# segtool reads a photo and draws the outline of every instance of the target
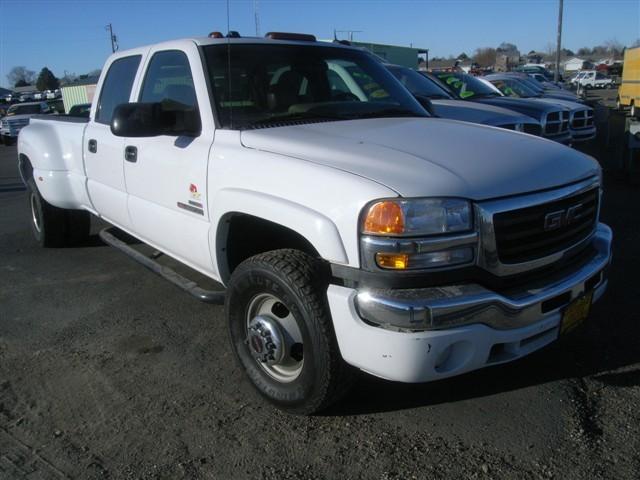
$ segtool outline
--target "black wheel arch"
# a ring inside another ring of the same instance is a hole
[[[299,233],[281,224],[242,212],[227,212],[219,221],[216,234],[216,255],[218,270],[223,284],[227,284],[235,268],[245,260],[255,255],[273,250],[286,249],[292,249],[299,250],[313,257],[320,258],[319,253],[309,240]]]

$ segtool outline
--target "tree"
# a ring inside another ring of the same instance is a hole
[[[16,66],[11,69],[7,76],[10,85],[19,86],[27,86],[32,84],[34,80],[35,72],[30,70],[23,66]],[[22,85],[18,85],[19,82]]]
[[[592,54],[592,50],[588,47],[582,47],[576,52],[578,56],[584,57],[585,56],[589,56]]]
[[[487,47],[485,48],[480,48],[476,50],[474,55],[473,60],[477,63],[482,67],[487,67],[495,65],[497,52],[494,48]]]
[[[89,77],[99,77],[101,73],[101,69],[95,69],[93,70],[88,72],[87,75]]]
[[[39,74],[36,82],[36,86],[39,91],[54,90],[58,88],[60,84],[59,80],[55,76],[47,67],[44,67]]]
[[[459,55],[458,55],[457,59],[462,61],[467,60],[469,59],[468,55],[464,52],[463,52]]]
[[[502,52],[508,54],[514,54],[518,52],[518,49],[516,45],[508,42],[503,42],[498,46],[497,51]]]

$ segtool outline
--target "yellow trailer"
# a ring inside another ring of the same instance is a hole
[[[636,117],[640,117],[640,47],[630,48],[625,51],[623,69],[622,81],[618,91],[617,104],[618,111],[626,107],[630,107],[631,111],[631,116]]]

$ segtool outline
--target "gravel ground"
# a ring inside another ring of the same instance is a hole
[[[617,175],[607,175],[602,217],[615,231],[615,254],[608,293],[594,308],[590,321],[575,333],[521,361],[425,385],[399,385],[362,375],[351,395],[332,410],[311,418],[289,416],[275,410],[256,397],[235,363],[226,337],[222,308],[201,304],[93,237],[85,246],[71,249],[38,249],[29,230],[26,196],[15,173],[15,147],[0,147],[0,446],[0,479],[113,478],[202,479],[469,478],[640,478],[640,309],[638,282],[632,272],[640,270],[640,192]],[[613,151],[611,145],[589,149],[602,159]]]

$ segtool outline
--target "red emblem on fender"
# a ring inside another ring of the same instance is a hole
[[[197,193],[198,190],[196,185],[194,184],[190,184],[189,191],[192,193]]]

